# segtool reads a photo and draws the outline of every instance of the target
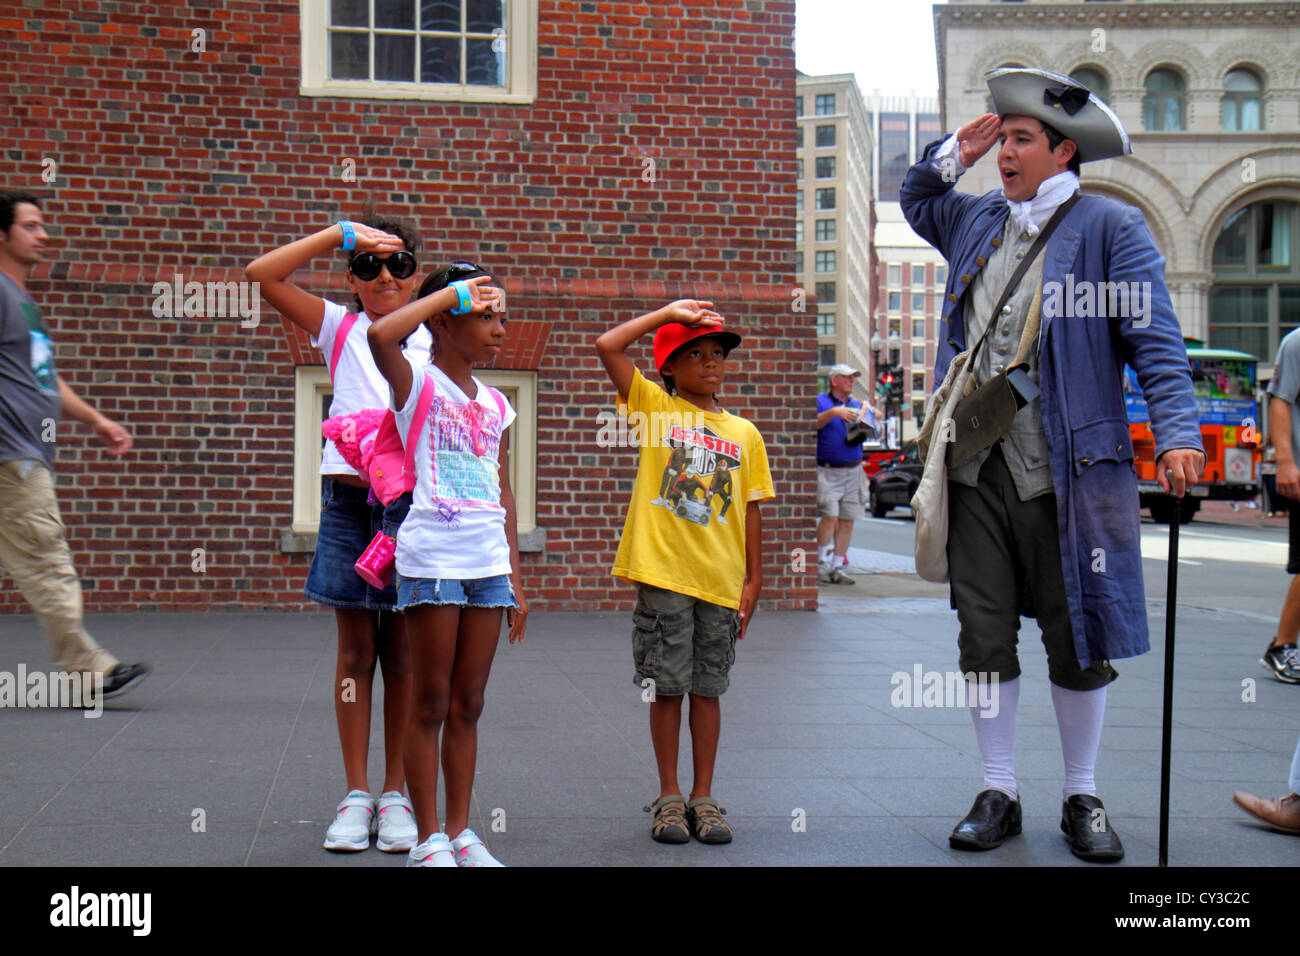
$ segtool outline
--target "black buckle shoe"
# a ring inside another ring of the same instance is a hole
[[[1117,862],[1123,858],[1124,852],[1120,839],[1113,829],[1101,800],[1095,796],[1086,794],[1075,794],[1063,802],[1061,829],[1065,835],[1075,856],[1088,862]]]
[[[1022,815],[1021,804],[1002,791],[994,789],[987,789],[978,794],[971,810],[963,820],[956,826],[949,839],[950,846],[955,849],[980,851],[992,849],[1001,845],[1007,837],[1020,834],[1022,830]]]

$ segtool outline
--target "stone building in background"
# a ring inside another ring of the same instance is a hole
[[[1270,367],[1281,335],[1300,324],[1300,4],[1289,2],[1060,2],[1053,0],[996,3],[954,0],[934,8],[944,129],[947,133],[989,109],[983,74],[1000,66],[1038,66],[1069,73],[1108,102],[1130,134],[1134,155],[1083,166],[1083,189],[1115,197],[1141,209],[1166,261],[1167,283],[1185,334],[1217,347],[1250,352]],[[976,193],[999,187],[995,165],[986,157],[958,186]]]

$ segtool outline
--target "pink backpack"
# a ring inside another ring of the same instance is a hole
[[[432,376],[426,375],[417,402],[416,408],[405,443],[397,429],[395,415],[391,409],[387,410],[379,426],[373,446],[373,456],[367,477],[372,491],[380,502],[387,505],[404,493],[415,489],[416,473],[414,462],[415,445],[432,403],[434,388]],[[342,321],[336,335],[331,357],[330,372],[332,383],[346,339],[358,319],[358,314],[348,313]],[[496,389],[488,386],[503,422],[505,418],[505,400]]]

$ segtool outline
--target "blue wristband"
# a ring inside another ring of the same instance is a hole
[[[465,314],[470,312],[472,307],[472,299],[468,282],[464,280],[458,280],[450,283],[450,288],[456,291],[459,299],[459,307],[455,309],[451,310],[452,314],[457,315]]]
[[[338,222],[343,234],[342,250],[351,250],[355,247],[356,239],[354,228],[352,223],[347,220],[341,220]]]

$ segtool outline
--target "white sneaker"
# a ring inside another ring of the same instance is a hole
[[[368,848],[374,822],[375,802],[368,792],[357,789],[350,792],[338,806],[336,817],[327,830],[324,848],[339,851],[361,851]]]
[[[427,839],[409,851],[406,866],[411,867],[453,867],[457,866],[452,850],[452,845],[447,835],[442,832],[436,832]]]
[[[472,830],[465,828],[452,843],[456,865],[464,867],[502,867],[505,866],[491,855],[482,841]]]
[[[385,852],[405,852],[416,846],[418,834],[410,801],[398,791],[389,791],[382,794],[378,801],[378,832],[376,845],[379,850]]]

